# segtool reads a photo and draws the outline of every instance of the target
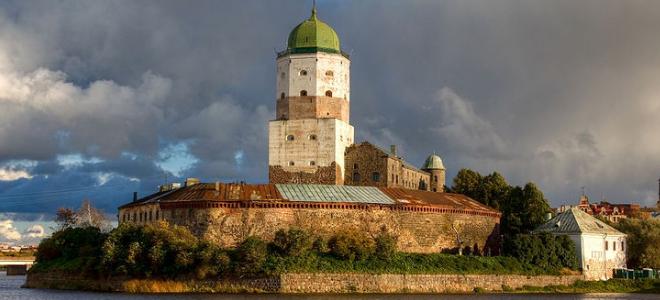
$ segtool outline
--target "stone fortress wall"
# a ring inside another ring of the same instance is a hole
[[[327,238],[341,230],[356,230],[374,236],[384,230],[398,236],[398,251],[420,253],[435,253],[458,247],[456,232],[463,242],[462,247],[469,246],[494,255],[499,253],[498,237],[499,233],[499,213],[409,205],[386,205],[355,203],[289,202],[264,202],[234,201],[221,202],[209,201],[181,201],[124,207],[120,209],[120,221],[142,224],[164,220],[170,223],[188,227],[195,235],[206,238],[224,247],[234,247],[249,236],[257,236],[266,240],[272,240],[276,231],[293,227],[300,228]]]

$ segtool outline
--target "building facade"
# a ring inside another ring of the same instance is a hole
[[[407,162],[397,155],[396,145],[392,145],[389,152],[382,149],[368,142],[352,145],[346,149],[345,159],[346,169],[344,181],[346,185],[367,186],[376,186],[411,189],[439,192],[443,192],[445,183],[445,170],[441,159],[436,155],[429,156],[421,169],[419,169]]]
[[[579,202],[577,206],[567,205],[561,205],[557,212],[564,212],[574,207],[590,215],[597,216],[600,218],[616,223],[625,218],[643,218],[646,214],[642,212],[639,204],[612,204],[603,200],[599,203],[590,203],[588,197],[583,194],[580,198]]]
[[[354,142],[354,128],[349,124],[350,104],[350,58],[341,51],[339,38],[331,27],[319,20],[314,9],[310,18],[302,22],[290,33],[286,50],[277,55],[276,118],[269,122],[269,182],[274,183],[305,183],[344,184],[344,153],[346,148]]]
[[[603,222],[593,217],[577,207],[572,207],[535,229],[534,232],[548,232],[554,235],[567,235],[575,244],[578,263],[584,274],[586,279],[591,280],[605,280],[613,277],[613,269],[626,268],[626,235],[620,232]]]

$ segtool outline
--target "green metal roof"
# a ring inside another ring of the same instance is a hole
[[[376,187],[352,186],[324,185],[312,184],[276,184],[276,187],[284,199],[291,201],[331,202],[375,203],[376,204],[396,204],[396,202]]]
[[[431,154],[426,160],[422,168],[424,170],[430,170],[437,169],[444,170],[445,168],[441,159],[438,155],[434,154]]]
[[[310,18],[304,21],[294,28],[290,34],[288,40],[288,53],[311,53],[318,52],[341,53],[340,48],[340,42],[337,34],[331,27],[317,18],[316,9],[314,6]]]
[[[619,235],[625,235],[612,227],[590,215],[576,207],[573,207],[568,210],[558,215],[549,221],[535,229],[534,232],[545,232],[561,234],[596,234]]]

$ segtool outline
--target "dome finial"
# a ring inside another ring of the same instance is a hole
[[[316,0],[313,0],[313,6],[310,19],[316,19],[317,17]]]

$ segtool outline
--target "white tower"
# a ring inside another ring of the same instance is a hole
[[[318,19],[314,7],[311,17],[295,27],[289,36],[287,49],[277,55],[277,98],[276,119],[269,122],[269,182],[274,183],[300,183],[343,184],[344,172],[344,150],[353,143],[354,129],[349,123],[350,83],[350,61],[347,55],[341,51],[338,36],[332,28]]]

